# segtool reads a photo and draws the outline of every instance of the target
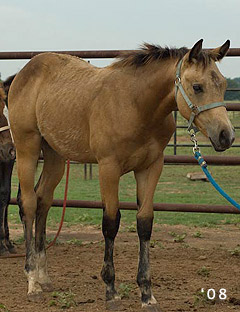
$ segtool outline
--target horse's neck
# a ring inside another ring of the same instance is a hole
[[[151,118],[151,116],[157,117],[156,114],[159,114],[159,117],[163,118],[166,116],[176,108],[174,83],[175,79],[176,71],[176,66],[177,60],[173,59],[168,59],[170,60],[165,60],[146,65],[140,69],[138,79],[138,91],[137,102],[141,111],[142,111],[145,118],[148,116]]]

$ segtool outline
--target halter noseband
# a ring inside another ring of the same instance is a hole
[[[181,68],[183,61],[183,59],[181,59],[177,67],[175,85],[175,98],[177,103],[177,95],[178,89],[179,89],[184,99],[191,110],[192,111],[188,122],[188,130],[189,132],[192,128],[193,129],[195,133],[199,131],[198,128],[193,125],[194,120],[196,116],[200,114],[203,111],[222,106],[226,107],[226,104],[223,102],[216,102],[208,104],[206,104],[202,106],[197,106],[192,103],[189,98],[185,92],[181,83]]]

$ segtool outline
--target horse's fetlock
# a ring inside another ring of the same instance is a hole
[[[109,263],[104,263],[101,273],[101,276],[103,280],[106,284],[110,284],[110,283],[114,282],[115,278],[115,273],[113,265]]]
[[[113,300],[118,300],[119,298],[119,297],[114,287],[114,285],[110,285],[112,286],[107,286],[106,293],[106,301]]]
[[[151,289],[142,289],[141,287],[141,298],[142,304],[143,304],[147,305],[152,304],[151,301],[152,296]]]
[[[146,277],[145,275],[139,274],[138,273],[137,280],[138,286],[141,287],[150,288],[151,286],[151,279]]]

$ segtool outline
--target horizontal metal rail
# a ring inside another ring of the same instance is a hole
[[[205,161],[210,165],[218,165],[231,166],[235,166],[240,165],[240,156],[217,156],[212,155],[208,156],[204,156]],[[166,155],[164,158],[164,163],[167,164],[180,164],[195,165],[199,165],[194,157],[195,156],[181,155]]]
[[[194,145],[190,144],[185,143],[187,144],[182,143],[182,144],[177,143],[177,145],[178,148],[181,147],[179,148],[184,147],[194,147],[192,146]],[[198,144],[199,147],[205,147],[212,148],[212,145],[210,144]],[[233,148],[239,148],[240,146],[239,144],[234,144],[230,147]],[[171,147],[172,147],[176,146],[176,144],[172,143],[171,143],[166,146]]]
[[[211,155],[209,156],[204,156],[204,158],[209,165],[218,165],[231,166],[235,166],[240,165],[240,156],[222,156],[224,155],[218,156]],[[194,157],[195,156],[185,155],[165,155],[164,158],[164,163],[167,164],[181,164],[194,165],[198,165],[198,163]],[[80,163],[75,161],[71,161],[70,163],[79,165],[83,163]],[[39,163],[43,163],[44,161],[42,157],[40,157],[38,161]],[[193,145],[189,145],[190,148]],[[171,147],[174,146],[172,143]]]
[[[217,205],[195,204],[181,204],[159,203],[154,203],[154,210],[157,211],[181,212],[187,212],[210,213],[218,213],[235,214],[239,214],[240,212],[237,208],[231,206],[223,205]],[[103,209],[102,201],[94,201],[72,200],[67,200],[67,207],[76,208],[82,208]],[[119,208],[125,210],[137,210],[137,204],[132,202],[119,202]],[[63,200],[59,199],[55,199],[52,206],[59,207],[63,207]],[[10,199],[10,204],[15,205],[17,204],[16,198]]]
[[[7,60],[26,59],[30,59],[35,56],[39,54],[47,52],[51,52],[63,54],[68,54],[79,57],[84,58],[92,59],[93,58],[114,58],[118,56],[119,54],[124,53],[130,53],[138,50],[89,50],[85,51],[38,51],[8,52],[0,52],[0,60],[4,60],[9,59]],[[233,56],[231,57],[240,56],[240,48],[232,48],[228,50],[227,56]],[[204,49],[207,50],[212,50],[210,49]]]
[[[240,88],[229,88],[225,91],[230,92],[239,92],[240,90]]]

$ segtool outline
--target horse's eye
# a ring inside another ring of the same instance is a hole
[[[194,84],[193,87],[194,91],[196,94],[202,92],[203,92],[203,90],[202,86],[198,84]]]

